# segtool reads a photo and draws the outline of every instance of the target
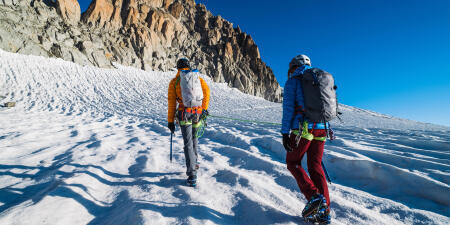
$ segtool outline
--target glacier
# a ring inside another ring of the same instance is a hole
[[[174,162],[169,162],[169,146],[170,134],[167,128],[167,87],[176,72],[145,71],[119,65],[114,70],[79,65],[58,59],[21,55],[0,50],[0,95],[5,97],[1,102],[16,101],[16,108],[0,108],[0,224],[307,224],[300,216],[306,201],[284,163],[285,152],[281,144],[280,127],[275,124],[265,124],[209,117],[205,135],[200,140],[200,156],[199,185],[196,189],[185,186],[185,172],[181,133],[178,127],[174,139]],[[329,185],[332,211],[332,224],[450,224],[450,128],[398,118],[341,104],[342,119],[331,122],[338,139],[326,143],[324,161],[333,183]],[[203,75],[211,90],[210,114],[230,118],[277,123],[281,120],[281,104],[244,94],[224,83],[213,83],[208,76]]]

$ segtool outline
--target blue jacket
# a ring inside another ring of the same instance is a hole
[[[304,120],[301,114],[295,112],[296,107],[301,106],[303,109],[304,101],[302,87],[300,79],[296,79],[297,76],[302,76],[305,71],[312,68],[311,66],[305,65],[296,69],[290,78],[286,82],[284,87],[283,102],[283,112],[281,134],[289,134],[291,129],[299,129],[299,123]],[[314,129],[325,129],[325,123],[316,123]],[[310,123],[308,129],[312,129],[314,124]]]

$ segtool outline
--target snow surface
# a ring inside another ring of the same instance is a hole
[[[174,141],[174,162],[169,161],[169,132],[166,126],[167,86],[175,72],[147,72],[117,65],[118,69],[101,69],[88,66],[84,67],[62,60],[8,53],[0,50],[0,95],[7,97],[1,101],[17,101],[16,107],[0,110],[0,224],[306,224],[299,215],[306,201],[285,166],[279,126],[210,118],[206,133],[200,140],[200,158],[199,185],[196,189],[185,186],[185,166],[181,135],[178,128]],[[450,129],[446,127],[400,119],[348,106],[341,106],[343,122],[336,121],[332,124],[339,139],[327,143],[324,162],[333,181],[329,187],[332,204],[332,224],[450,224]],[[281,104],[269,102],[257,97],[246,95],[224,84],[213,83],[206,77],[212,93],[210,111],[212,115],[279,123],[281,119]]]

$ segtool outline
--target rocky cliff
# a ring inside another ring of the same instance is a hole
[[[80,15],[80,6],[76,0],[0,0],[0,47],[6,51],[60,58],[80,64],[104,67],[114,67],[114,62],[147,70],[168,70],[175,67],[176,59],[184,55],[194,62],[200,71],[211,76],[215,82],[225,82],[241,91],[273,101],[281,101],[281,89],[271,69],[261,60],[259,50],[252,37],[219,16],[214,16],[201,4],[197,4],[192,0],[93,0],[87,11]]]

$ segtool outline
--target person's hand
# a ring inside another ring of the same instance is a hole
[[[169,122],[168,125],[168,127],[172,134],[173,132],[174,134],[175,128],[175,124],[173,122]]]
[[[204,109],[202,111],[202,116],[208,116],[209,114],[208,110]]]
[[[291,147],[290,146],[290,141],[289,134],[283,134],[283,145],[284,147],[287,152],[291,152],[293,151]]]

